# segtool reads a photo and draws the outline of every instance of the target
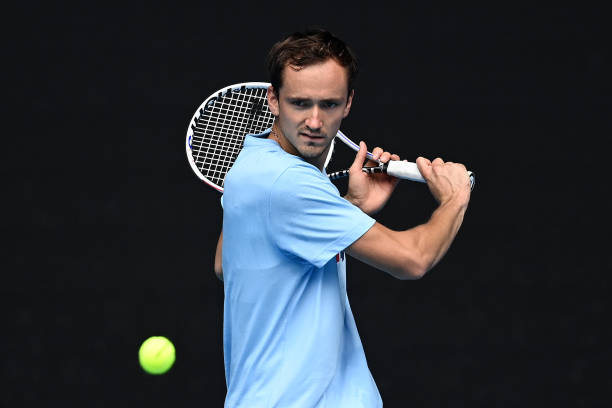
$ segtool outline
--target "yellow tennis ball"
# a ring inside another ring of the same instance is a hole
[[[143,342],[139,350],[139,361],[141,366],[147,373],[156,375],[165,373],[171,368],[175,361],[175,348],[171,341],[162,336],[152,336]]]

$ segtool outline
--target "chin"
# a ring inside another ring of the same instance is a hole
[[[303,158],[313,159],[322,156],[325,151],[327,147],[328,146],[304,146],[301,150],[300,148],[300,153]]]

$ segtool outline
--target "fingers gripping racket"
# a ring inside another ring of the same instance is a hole
[[[235,161],[242,148],[246,134],[260,133],[272,126],[274,118],[268,107],[267,90],[270,84],[262,82],[247,82],[228,86],[219,90],[210,96],[198,107],[189,124],[186,137],[186,151],[188,160],[194,173],[203,181],[222,193],[225,176]],[[372,167],[364,167],[363,171],[370,173],[385,173],[403,179],[425,182],[415,163],[404,161],[391,161]],[[356,152],[360,147],[339,130],[334,140],[339,140]],[[329,174],[331,180],[348,176],[348,169]],[[331,157],[335,143],[332,143],[325,161],[326,168]],[[475,181],[474,175],[469,171],[471,187],[473,188]],[[367,158],[376,161],[368,151]]]

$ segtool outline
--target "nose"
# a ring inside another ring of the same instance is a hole
[[[312,130],[317,130],[321,128],[323,123],[322,122],[321,113],[320,108],[316,105],[310,110],[310,114],[305,123],[308,128]]]

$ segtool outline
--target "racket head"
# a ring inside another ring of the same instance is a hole
[[[268,82],[246,82],[227,86],[210,95],[195,111],[188,125],[185,144],[187,159],[193,171],[197,177],[216,190],[222,193],[225,176],[235,161],[243,145],[246,134],[253,134],[260,133],[273,125],[274,117],[268,108],[267,97]]]
[[[225,176],[235,161],[243,145],[246,134],[253,134],[260,133],[272,126],[274,117],[268,108],[267,93],[270,83],[262,82],[246,82],[227,86],[210,95],[196,110],[191,119],[187,129],[185,146],[188,161],[196,176],[213,188],[222,193]],[[331,159],[335,144],[333,139],[325,160],[325,168]]]

